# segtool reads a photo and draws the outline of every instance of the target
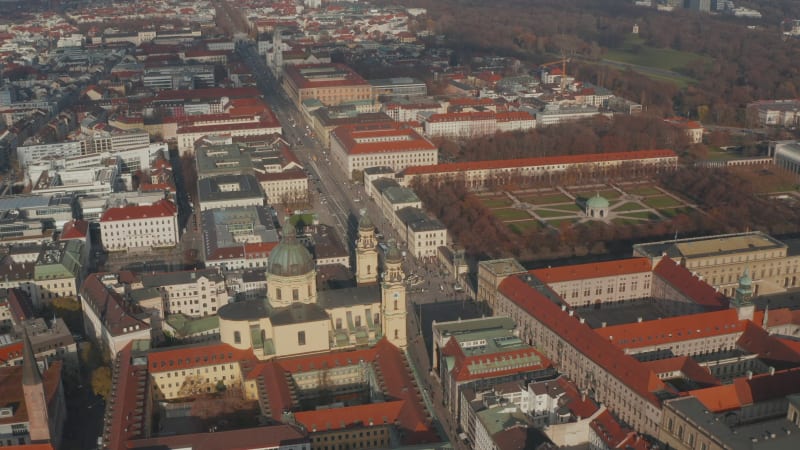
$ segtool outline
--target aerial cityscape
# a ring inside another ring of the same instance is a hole
[[[0,448],[28,450],[553,450],[800,450],[800,1],[779,0],[0,0]]]

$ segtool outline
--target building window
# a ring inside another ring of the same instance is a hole
[[[355,317],[355,325],[356,327],[360,327],[361,325],[361,316],[359,315]]]
[[[342,320],[341,318],[337,318],[335,324],[336,329],[338,330],[342,329]]]
[[[394,339],[397,340],[399,339],[399,331],[400,330],[396,329],[394,331]]]
[[[237,344],[241,344],[241,335],[239,331],[234,331],[234,343]]]
[[[279,288],[277,288],[276,291],[276,299],[280,301],[281,299],[282,301],[282,290]]]
[[[299,331],[297,337],[298,335],[298,345],[302,346],[305,345],[306,345],[306,338],[305,331]]]
[[[299,299],[299,290],[295,288],[295,289],[292,290],[292,300],[294,301],[298,301]]]

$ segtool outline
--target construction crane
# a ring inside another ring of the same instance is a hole
[[[567,79],[566,64],[571,60],[562,53],[562,58],[558,60],[546,63],[539,65],[539,68],[549,67],[557,64],[561,64],[562,70],[560,81],[560,85],[561,95],[563,95],[565,91],[566,87],[566,77]]]

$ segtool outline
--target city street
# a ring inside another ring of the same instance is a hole
[[[348,249],[352,252],[357,235],[358,218],[364,209],[383,236],[382,243],[394,238],[402,250],[404,246],[373,200],[367,198],[363,186],[350,180],[348,175],[330,164],[327,152],[309,129],[295,105],[286,96],[252,44],[242,44],[240,50],[256,76],[265,99],[272,109],[282,126],[285,139],[292,144],[296,155],[309,172],[311,189],[315,194],[312,202],[321,222],[335,226]],[[458,442],[456,426],[443,405],[441,389],[438,382],[430,375],[430,356],[428,352],[432,321],[456,320],[460,318],[477,317],[476,310],[464,292],[454,292],[456,279],[439,267],[438,261],[419,261],[410,254],[404,257],[404,270],[407,276],[418,275],[419,282],[407,285],[409,353],[410,362],[417,374],[435,415],[455,448],[467,449],[466,444]],[[419,322],[419,314],[423,315],[421,328]]]

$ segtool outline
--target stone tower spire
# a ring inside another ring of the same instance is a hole
[[[385,268],[381,288],[382,301],[381,306],[381,327],[383,335],[393,344],[400,348],[407,348],[407,327],[406,323],[407,317],[405,277],[402,267],[402,256],[394,241],[390,241],[385,257]]]
[[[29,426],[29,433],[31,442],[36,443],[49,442],[51,438],[49,423],[49,411],[42,380],[29,337],[25,331],[24,336],[23,358],[22,385],[25,405],[28,412]]]
[[[753,291],[752,286],[752,279],[750,276],[749,268],[746,268],[739,279],[739,285],[735,291],[733,300],[731,302],[731,307],[736,308],[738,312],[738,316],[739,320],[753,320],[755,308],[754,304],[752,302]]]
[[[358,228],[358,238],[356,242],[356,281],[358,285],[368,285],[378,283],[378,265],[377,242],[375,235],[375,227],[366,212],[362,210]]]

